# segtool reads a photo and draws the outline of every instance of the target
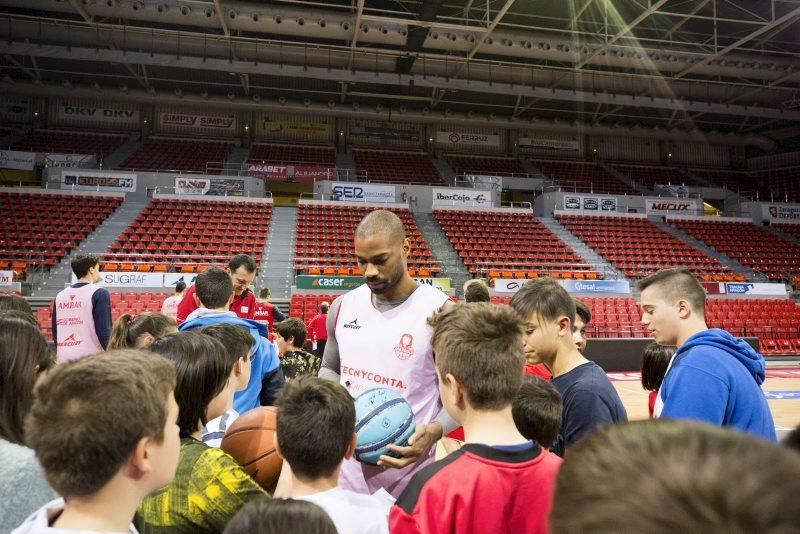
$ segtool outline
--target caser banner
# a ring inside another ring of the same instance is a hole
[[[436,140],[438,143],[445,144],[452,146],[474,146],[497,147],[500,145],[500,136],[493,134],[480,134],[457,131],[439,131],[436,135]]]
[[[800,222],[800,204],[762,204],[762,215],[763,219],[768,219],[773,222]]]
[[[7,150],[0,150],[0,168],[8,169],[31,170],[34,168],[36,153],[34,152],[27,152]]]
[[[139,114],[138,110],[114,107],[84,106],[75,106],[62,103],[58,109],[58,118],[60,119],[73,121],[77,119],[95,122],[102,122],[120,124],[138,125],[139,121]]]
[[[176,113],[162,112],[159,116],[161,126],[167,126],[183,128],[203,128],[229,132],[236,132],[236,117],[233,115],[206,115],[187,113]]]
[[[381,185],[361,183],[332,182],[332,194],[334,199],[359,201],[388,203],[395,202],[396,194],[395,186],[389,185]]]
[[[460,189],[446,188],[432,188],[433,205],[460,206],[475,206],[490,207],[492,204],[492,191],[488,190]]]
[[[661,198],[653,199],[646,199],[646,214],[651,215],[703,215],[703,200],[694,198],[678,199],[669,199]]]
[[[125,192],[132,192],[136,190],[137,175],[134,173],[90,171],[71,171],[63,170],[61,173],[61,182],[65,189],[96,191]]]
[[[564,210],[598,212],[616,212],[618,207],[617,197],[604,197],[588,195],[564,195]]]

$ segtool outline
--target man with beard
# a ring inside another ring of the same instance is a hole
[[[366,283],[339,297],[332,303],[327,320],[328,337],[320,377],[341,382],[354,397],[371,388],[382,387],[395,389],[411,404],[417,425],[407,447],[388,446],[396,456],[381,456],[378,467],[363,464],[353,459],[344,462],[340,477],[341,487],[361,493],[371,494],[382,488],[398,497],[416,471],[432,462],[434,444],[456,425],[444,411],[439,397],[434,358],[430,342],[432,331],[426,320],[449,302],[447,295],[432,286],[418,285],[408,273],[407,264],[410,248],[401,220],[391,211],[377,210],[368,214],[357,227],[354,241],[356,258]]]

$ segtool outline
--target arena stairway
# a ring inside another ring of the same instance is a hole
[[[432,162],[440,174],[448,184],[453,185],[455,182],[456,173],[450,166],[444,157],[431,157]]]
[[[664,230],[693,247],[705,253],[710,257],[715,259],[721,264],[730,268],[733,273],[744,275],[749,281],[768,282],[767,277],[741,264],[724,254],[696,239],[679,229],[667,223],[660,217],[648,217],[649,221]]]
[[[625,280],[627,279],[624,273],[617,269],[602,256],[573,234],[557,220],[552,217],[538,217],[539,221],[543,224],[579,256],[581,257],[583,261],[593,266],[597,272],[602,274],[605,279],[612,279]]]
[[[527,158],[523,156],[519,156],[518,160],[521,166],[527,170],[530,175],[536,178],[543,180],[545,185],[553,185],[555,182],[548,177],[543,173]]]
[[[147,201],[127,199],[82,242],[56,265],[31,292],[31,297],[41,297],[52,298],[70,282],[72,273],[70,263],[77,254],[91,254],[100,255],[106,252],[108,248],[145,208]]]
[[[414,213],[414,218],[418,227],[429,247],[432,254],[442,270],[438,276],[452,279],[452,286],[460,299],[463,295],[463,283],[472,278],[463,262],[442,230],[432,213]]]
[[[298,209],[293,207],[274,206],[267,240],[262,254],[263,258],[255,285],[257,295],[261,288],[270,288],[271,298],[278,302],[289,299],[294,274],[293,267],[296,240]]]
[[[102,162],[102,168],[109,169],[115,169],[130,156],[139,149],[142,145],[141,141],[135,140],[130,141],[126,141],[109,154]]]

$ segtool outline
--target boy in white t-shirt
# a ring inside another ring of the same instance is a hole
[[[186,288],[186,284],[182,281],[178,281],[175,286],[175,294],[165,299],[162,304],[162,313],[165,315],[174,319],[177,317],[177,311],[179,305],[183,299]]]
[[[388,514],[393,501],[386,491],[376,495],[362,495],[338,487],[339,472],[343,461],[353,455],[356,442],[354,401],[345,388],[337,383],[316,377],[302,376],[285,385],[277,400],[277,441],[279,453],[284,457],[291,470],[291,480],[290,497],[316,503],[329,514],[340,534],[388,534]]]

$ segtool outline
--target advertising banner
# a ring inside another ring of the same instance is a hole
[[[4,120],[19,121],[26,121],[31,114],[30,101],[26,98],[17,98],[8,96],[10,97],[3,97],[0,101],[0,115]]]
[[[612,294],[631,294],[629,282],[617,280],[594,280],[590,281],[570,280],[558,280],[559,284],[571,293]],[[494,284],[495,293],[516,293],[526,281],[517,279],[495,279]]]
[[[212,178],[210,181],[210,185],[209,190],[204,194],[211,196],[233,196],[240,197],[244,196],[244,180],[221,178]]]
[[[800,204],[762,204],[762,215],[763,219],[768,219],[772,222],[800,222]]]
[[[235,133],[237,124],[235,115],[204,115],[188,113],[174,113],[162,112],[159,116],[161,126],[167,126],[185,128],[203,128],[217,130],[222,132]]]
[[[442,292],[449,293],[452,289],[452,278],[413,278],[419,284],[430,285],[442,291]]]
[[[10,169],[31,170],[34,168],[36,153],[32,152],[27,152],[7,150],[0,150],[0,168]]]
[[[677,198],[688,198],[689,194],[688,188],[683,185],[660,184],[656,184],[655,188],[656,192],[660,192],[667,195]]]
[[[64,120],[72,120],[79,119],[85,121],[112,123],[119,124],[138,125],[139,121],[139,110],[129,109],[122,107],[77,106],[62,103],[58,109],[58,118]]]
[[[147,288],[160,288],[164,287],[164,274],[160,273],[115,272],[108,272],[100,271],[101,278],[99,285],[107,287]],[[77,277],[72,273],[72,284],[77,283]]]
[[[178,177],[180,178],[175,178],[175,194],[204,195],[209,191],[211,182],[210,179],[190,178]]]
[[[8,271],[2,270],[4,271],[0,271],[0,287],[4,287],[11,286],[13,283],[14,271]]]
[[[616,212],[618,207],[617,197],[605,197],[589,195],[564,195],[564,209],[573,211],[608,212]]]
[[[332,193],[334,199],[343,200],[349,200],[369,202],[381,202],[386,203],[395,202],[396,195],[395,186],[389,185],[381,185],[343,182],[333,182]]]
[[[136,190],[136,182],[137,175],[133,173],[116,172],[82,171],[78,172],[65,170],[61,172],[61,182],[65,189],[96,191],[125,192],[132,192]]]
[[[420,141],[420,132],[413,129],[404,129],[385,127],[359,126],[353,126],[349,128],[350,135],[357,135],[371,138],[384,139],[392,139],[408,141]]]
[[[170,287],[174,288],[178,282],[184,282],[187,287],[193,284],[195,281],[197,274],[193,273],[165,273],[163,276],[163,287]]]
[[[646,213],[649,215],[703,215],[703,201],[700,199],[696,199],[666,200],[662,198],[654,199],[650,198],[646,200]]]
[[[260,164],[245,164],[247,175],[251,177],[260,178],[265,180],[280,181],[285,181],[288,177],[288,167],[284,165]]]
[[[562,151],[580,151],[580,143],[577,139],[563,140],[565,139],[538,138],[522,137],[518,139],[519,148],[529,148],[546,149]]]
[[[787,296],[786,285],[778,283],[725,283],[725,293],[731,295],[746,295],[769,296]]]
[[[451,146],[472,146],[495,147],[499,147],[500,143],[500,136],[493,134],[479,134],[456,131],[439,131],[436,135],[436,140],[438,143],[447,144]]]
[[[488,190],[458,189],[448,188],[432,188],[433,204],[452,206],[483,206],[488,207],[492,205],[492,192]]]
[[[330,136],[331,132],[331,125],[324,121],[320,122],[311,122],[280,120],[270,120],[268,116],[265,116],[262,122],[264,133],[282,133],[324,138]]]
[[[364,278],[360,276],[326,276],[298,275],[296,278],[296,289],[303,289],[330,291],[349,290],[354,289],[364,284]]]
[[[84,168],[93,167],[97,161],[95,155],[75,154],[46,154],[44,159],[46,167],[67,168]]]
[[[334,177],[334,169],[329,167],[308,165],[297,165],[293,167],[293,172],[289,169],[290,173],[289,173],[295,182],[306,183],[311,183],[317,180],[328,180]]]

